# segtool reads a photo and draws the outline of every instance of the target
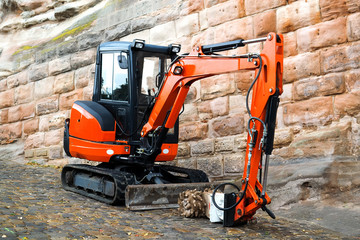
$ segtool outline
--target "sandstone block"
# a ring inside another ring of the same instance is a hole
[[[210,105],[213,118],[214,117],[226,115],[229,113],[229,97],[227,96],[222,97],[216,98],[210,101]]]
[[[71,109],[71,108],[73,104],[76,100],[82,100],[83,89],[79,89],[68,93],[61,94],[59,100],[59,109],[62,110]]]
[[[58,96],[53,96],[48,98],[42,99],[36,103],[36,112],[38,116],[54,112],[57,112],[59,109],[59,103]]]
[[[319,2],[320,4],[321,14],[323,21],[327,21],[329,20],[338,18],[339,16],[343,16],[347,15],[348,11],[346,2],[348,2],[345,0],[320,0]]]
[[[193,1],[189,1],[188,10],[188,12],[189,14],[195,12],[202,11],[200,10],[204,9],[204,2],[201,0],[195,0]]]
[[[356,69],[345,73],[345,79],[346,87],[348,92],[355,91],[356,91],[360,90],[360,69]]]
[[[335,114],[340,117],[342,117],[346,115],[354,116],[360,112],[360,92],[355,92],[357,93],[351,93],[339,95],[335,96],[334,106],[335,110]]]
[[[15,104],[27,103],[33,100],[34,92],[34,83],[32,82],[25,85],[22,85],[16,88],[15,91]]]
[[[208,19],[207,15],[208,17],[207,9],[202,10],[204,11],[199,12],[199,26],[200,30],[204,30],[208,28],[209,26]]]
[[[37,132],[37,133],[30,135],[26,138],[25,143],[25,150],[27,149],[38,148],[44,145],[44,139],[45,133],[41,132]]]
[[[94,88],[92,84],[83,88],[83,100],[87,100],[88,101],[92,100],[93,92],[93,88]]]
[[[211,108],[209,102],[210,101],[203,101],[198,104],[198,109],[199,119],[202,121],[206,121],[212,118],[212,113]]]
[[[332,103],[332,97],[317,97],[319,98],[314,98],[307,100],[291,104],[287,104],[283,106],[283,112],[284,122],[286,126],[295,124],[299,124],[305,126],[319,126],[328,124],[334,119],[334,115]]]
[[[25,157],[26,158],[33,158],[35,155],[35,151],[32,149],[29,149],[25,150],[25,155],[24,153]]]
[[[54,95],[54,85],[55,77],[51,76],[44,79],[40,80],[36,82],[35,81],[34,96],[35,99],[39,99],[51,96],[53,93]]]
[[[0,140],[1,144],[5,143],[6,144],[12,142],[10,141],[21,137],[22,133],[22,124],[21,122],[17,122],[15,123],[14,123],[3,125],[0,126]]]
[[[219,42],[223,42],[240,39],[250,39],[254,38],[253,29],[253,18],[251,17],[246,17],[234,20],[224,23],[215,27],[215,41],[214,41],[210,43]]]
[[[360,10],[360,2],[356,0],[347,0],[346,3],[348,10],[348,11],[352,13],[357,12]]]
[[[204,123],[200,123],[194,122],[196,123],[191,123],[181,124],[179,128],[179,139],[182,141],[195,140],[204,139],[207,137],[208,131],[208,125]]]
[[[210,177],[221,176],[223,175],[223,161],[222,156],[213,156],[211,157],[201,158],[197,159],[197,163],[198,169],[202,170],[207,173],[207,175]]]
[[[103,34],[96,33],[92,32],[87,32],[89,33],[84,33],[78,36],[80,37],[77,38],[77,42],[80,50],[85,50],[93,48],[95,48],[102,42],[104,37]]]
[[[14,88],[20,85],[23,85],[27,83],[28,81],[28,73],[27,71],[23,71],[21,72],[10,76],[6,79],[8,88]]]
[[[3,124],[8,123],[8,111],[10,110],[6,109],[4,109],[0,111],[0,124]]]
[[[294,56],[298,54],[296,32],[291,32],[283,35],[285,44],[284,45],[284,58],[291,56]]]
[[[176,39],[176,33],[175,22],[173,21],[169,22],[167,22],[167,23],[156,26],[154,28],[150,29],[150,42],[154,44],[164,42],[165,39]]]
[[[287,158],[291,157],[316,156],[344,155],[350,155],[350,146],[348,137],[347,137],[351,128],[351,123],[340,123],[333,126],[327,128],[312,132],[308,131],[301,134],[294,138],[294,141],[290,145]]]
[[[71,54],[78,51],[79,49],[76,39],[69,39],[71,40],[61,42],[56,45],[56,49],[55,50],[59,56],[63,56],[66,55]]]
[[[272,0],[268,1],[256,0],[245,0],[245,3],[246,15],[250,15],[256,13],[265,11],[265,10],[274,8],[285,5],[287,1],[283,0]]]
[[[35,116],[35,102],[29,102],[31,103],[22,104],[21,107],[21,118],[22,120],[32,118]]]
[[[281,103],[290,102],[293,100],[293,84],[291,83],[289,84],[284,84],[283,87],[283,92],[280,97],[280,101]]]
[[[347,24],[347,34],[349,41],[355,41],[360,39],[360,13],[356,13],[349,16],[348,15]]]
[[[215,5],[226,1],[227,0],[205,0],[204,3],[205,8],[209,8]]]
[[[275,133],[274,142],[274,146],[276,147],[289,145],[293,140],[294,137],[293,130],[292,128],[278,128],[280,129],[276,129]]]
[[[67,72],[67,71],[71,70],[70,61],[70,56],[64,56],[66,57],[57,58],[49,62],[49,75],[53,75],[51,76],[57,75],[61,73]]]
[[[312,97],[319,96],[324,95],[322,96],[337,94],[345,92],[345,82],[344,77],[342,73],[336,73],[334,74],[330,74],[320,77],[315,77],[298,81],[294,83],[294,98],[297,100],[306,99]]]
[[[1,80],[0,81],[0,92],[4,91],[8,89],[7,86],[7,80],[5,79]]]
[[[255,37],[260,37],[265,36],[270,32],[276,32],[276,11],[274,10],[270,10],[265,12],[254,15],[253,19],[254,25],[254,29]]]
[[[19,106],[15,106],[10,108],[9,109],[8,121],[11,123],[12,122],[16,122],[21,120],[21,107]]]
[[[229,98],[229,105],[230,113],[245,113],[246,111],[246,96],[240,95],[231,95]]]
[[[48,68],[48,63],[41,63],[43,64],[33,65],[31,66],[29,72],[29,80],[32,81],[36,81],[42,79],[46,77],[48,77],[49,73]]]
[[[217,138],[215,141],[215,152],[224,152],[233,151],[234,147],[234,138],[232,137],[225,137],[223,138]]]
[[[236,114],[228,116],[217,118],[211,122],[211,128],[212,130],[210,135],[213,137],[218,137],[229,136],[233,135],[240,134],[244,131],[244,118],[242,114]]]
[[[242,151],[236,154],[232,154],[224,155],[224,172],[227,173],[242,173],[244,168],[245,156],[245,151]]]
[[[234,76],[235,76],[235,81],[237,88],[240,92],[245,93],[247,92],[251,84],[254,79],[255,72],[253,71],[239,71],[241,72],[236,72]]]
[[[70,118],[70,111],[63,111],[59,112],[48,115],[49,117],[45,120],[42,121],[46,121],[48,122],[43,122],[45,129],[50,130],[58,129],[64,127],[64,123],[66,118]]]
[[[201,94],[197,93],[201,91],[199,90],[200,86],[200,82],[195,82],[192,86],[191,84],[189,91],[187,95],[184,103],[187,104],[192,103],[196,100],[199,99],[199,95]]]
[[[47,63],[48,66],[48,62],[50,59],[54,59],[52,58],[57,55],[57,51],[56,47],[58,46],[52,45],[54,46],[50,46],[40,51],[35,51],[34,54],[36,56],[32,57],[35,58],[36,63],[41,64]],[[48,76],[48,73],[47,75],[40,78],[38,79],[41,79]],[[31,62],[29,63],[31,63],[35,60],[31,60]],[[36,81],[35,79],[34,81]]]
[[[316,53],[306,53],[302,54],[292,57],[285,58],[284,61],[283,79],[284,83],[289,83],[295,81],[299,79],[308,77],[314,75],[320,75],[321,70],[320,59],[320,54],[315,52]]]
[[[76,70],[75,73],[75,85],[76,89],[81,88],[82,88],[86,87],[89,83],[89,81],[92,81],[92,73],[93,67],[91,64],[90,66],[86,66]]]
[[[346,26],[346,18],[341,17],[334,20],[320,23],[312,26],[300,29],[297,32],[297,45],[300,52],[306,52],[315,50],[319,48],[330,46],[343,43],[347,41]]]
[[[13,105],[14,105],[15,99],[14,100],[15,90],[13,89],[8,90],[3,92],[0,92],[0,109],[2,108],[9,107]]]
[[[176,31],[177,37],[188,36],[193,34],[199,31],[199,19],[198,13],[193,13],[195,14],[188,15],[181,18],[175,21]]]
[[[44,142],[45,146],[58,145],[63,139],[63,129],[56,129],[51,131],[45,132],[44,138]]]
[[[358,68],[360,65],[360,44],[352,44],[354,45],[347,46],[335,47],[325,50],[321,52],[321,65],[322,63],[321,69],[323,73],[334,72],[342,71],[354,68]]]
[[[190,155],[190,144],[186,142],[180,142],[178,145],[177,159],[178,158],[182,158],[191,156]]]
[[[113,41],[118,39],[131,33],[131,30],[136,31],[141,31],[143,26],[143,25],[147,23],[146,21],[134,21],[133,23],[132,21],[130,26],[130,23],[130,22],[126,22],[118,24],[116,24],[113,28],[109,29],[105,29],[105,39],[108,41]],[[146,18],[147,21],[154,19],[153,17],[151,18]],[[149,27],[151,27],[154,25],[150,24]],[[142,22],[144,24],[142,24],[138,22]]]
[[[148,29],[146,30],[145,30],[131,34],[125,36],[121,38],[120,37],[120,41],[130,41],[130,42],[134,40],[132,39],[142,39],[146,41],[146,42],[150,42],[150,30]]]
[[[198,121],[199,117],[196,105],[194,104],[185,104],[184,107],[184,111],[180,116],[180,122]]]
[[[210,28],[203,31],[201,32],[192,37],[191,42],[192,49],[195,49],[196,46],[199,46],[207,44],[211,44],[215,42],[215,33],[214,28]]]
[[[23,126],[23,130],[24,134],[29,135],[33,134],[38,131],[39,127],[39,119],[35,118],[36,119],[32,119],[25,121],[24,120]]]
[[[189,158],[185,159],[178,159],[177,162],[176,166],[187,168],[194,169],[198,168],[197,167],[197,163],[195,158]]]
[[[72,55],[71,56],[70,61],[72,69],[75,69],[92,64],[94,64],[95,60],[96,52],[96,48],[95,48],[79,52]]]
[[[200,91],[201,99],[204,100],[212,99],[218,97],[224,96],[232,93],[235,92],[234,75],[232,74],[223,74],[221,75],[220,75],[204,79],[200,82],[201,86]]]
[[[63,151],[62,146],[52,146],[48,148],[48,155],[49,159],[57,159],[62,158],[62,153]]]
[[[49,115],[42,115],[44,116],[40,116],[39,119],[39,131],[42,132],[49,131],[49,122],[50,120]]]
[[[277,17],[276,21],[277,25],[277,31],[283,33],[294,31],[300,28],[315,24],[321,21],[320,8],[319,10],[318,0],[311,0],[307,1],[297,1],[283,7],[277,8]]]
[[[63,93],[68,92],[74,90],[74,72],[68,72],[56,76],[54,82],[54,92],[57,93]]]
[[[213,6],[207,9],[207,21],[209,25],[209,26],[213,26],[218,25],[222,23],[227,22],[234,19],[241,18],[245,16],[243,1],[235,0],[230,0]]]
[[[37,148],[39,149],[35,149],[35,157],[47,157],[48,153],[48,149],[46,148]]]
[[[234,142],[235,140],[235,150],[241,150],[246,149],[247,145],[247,139],[248,135],[247,132],[243,132],[245,133],[238,135],[240,136],[235,137]]]
[[[214,152],[214,140],[212,139],[207,139],[205,140],[194,142],[191,144],[191,154],[192,156],[206,154],[213,154]]]

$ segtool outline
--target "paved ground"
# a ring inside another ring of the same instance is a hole
[[[274,220],[269,218],[259,211],[257,224],[254,224],[232,228],[224,228],[219,224],[211,224],[208,219],[188,219],[179,216],[175,210],[161,210],[141,212],[130,212],[126,208],[117,206],[109,206],[101,203],[63,190],[60,185],[59,170],[51,168],[11,164],[0,160],[0,239],[149,239],[153,238],[164,239],[360,239],[329,230],[306,221],[290,221],[281,217]]]

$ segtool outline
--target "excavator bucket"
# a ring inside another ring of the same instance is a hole
[[[186,183],[164,184],[158,184],[136,185],[128,185],[125,192],[125,206],[131,210],[148,210],[170,208],[179,208],[178,202],[179,194],[187,190],[191,190],[196,189],[202,191],[208,188],[214,188],[220,183],[213,182],[211,183],[208,182],[204,183]]]

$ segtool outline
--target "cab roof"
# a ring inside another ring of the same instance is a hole
[[[111,41],[113,42],[109,42],[101,43],[98,48],[98,51],[114,51],[129,50],[130,45],[131,47],[132,42],[120,41]],[[171,51],[171,47],[169,46],[163,46],[148,44],[145,43],[144,48],[138,50],[149,52],[152,52],[166,54],[170,55]]]

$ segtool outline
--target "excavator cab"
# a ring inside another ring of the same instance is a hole
[[[84,158],[89,160],[105,162],[113,161],[143,164],[142,158],[131,158],[127,157],[135,154],[141,143],[141,137],[140,132],[143,126],[148,120],[154,104],[155,96],[159,91],[170,63],[176,58],[180,49],[180,45],[159,46],[147,44],[142,40],[137,39],[132,42],[109,42],[101,44],[97,50],[95,73],[94,89],[92,101],[76,101],[71,113],[71,119],[66,122],[64,138],[64,146],[66,153],[70,156]],[[170,161],[174,159],[177,153],[178,133],[178,122],[168,131],[162,147],[162,152],[154,161]],[[90,146],[83,148],[84,144],[98,145],[99,152],[89,151]],[[91,122],[98,126],[97,131],[90,130]],[[113,149],[123,147],[121,152]],[[75,140],[79,143],[72,144]],[[102,154],[105,150],[107,154]],[[96,156],[90,153],[94,152]]]
[[[171,62],[176,56],[175,52],[171,51],[171,46],[167,47],[163,47],[146,44],[140,40],[135,40],[133,43],[115,42],[104,43],[99,46],[96,62],[95,84],[94,88],[93,101],[99,103],[110,111],[114,117],[117,123],[116,132],[116,139],[130,141],[134,145],[140,138],[140,132],[142,125],[146,122],[152,107],[155,95],[159,90],[165,74],[166,70]],[[166,142],[177,143],[178,137],[178,125],[168,135]]]

